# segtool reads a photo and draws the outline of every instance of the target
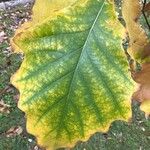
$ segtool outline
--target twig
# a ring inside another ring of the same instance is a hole
[[[148,1],[144,0],[143,3],[142,13],[146,22],[146,23],[148,27],[150,32],[150,26],[149,22],[145,13],[145,7],[147,2]]]

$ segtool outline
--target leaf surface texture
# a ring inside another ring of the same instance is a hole
[[[12,44],[17,53],[21,49],[25,56],[24,60],[19,70],[12,78],[12,82],[20,91],[20,95],[19,108],[25,112],[27,116],[27,128],[29,132],[37,136],[39,144],[40,144],[48,149],[53,149],[64,146],[71,146],[79,140],[86,140],[92,134],[98,131],[107,131],[111,122],[117,119],[123,120],[127,120],[131,117],[130,98],[134,86],[128,73],[128,65],[121,46],[121,40],[123,28],[118,22],[114,11],[113,4],[105,0],[78,0],[74,3],[66,8],[60,10],[54,15],[44,18],[37,24],[25,30],[17,31],[15,36],[12,40]],[[42,2],[47,4],[48,0]]]

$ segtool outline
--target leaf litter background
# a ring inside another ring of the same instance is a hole
[[[37,146],[35,138],[27,133],[25,128],[25,115],[17,108],[17,104],[19,96],[18,91],[10,85],[9,80],[12,74],[14,74],[19,67],[22,61],[23,57],[22,55],[13,54],[9,44],[9,38],[13,35],[16,28],[21,24],[26,21],[30,19],[32,4],[27,4],[24,6],[19,5],[14,8],[7,8],[6,10],[0,11],[0,150],[45,150]],[[133,118],[129,123],[120,121],[116,121],[112,124],[108,133],[97,133],[92,136],[88,141],[83,143],[79,141],[73,149],[74,150],[113,150],[111,149],[120,150],[150,150],[150,118],[145,118],[144,113],[139,110],[139,105],[137,102],[133,102],[132,106],[133,108]],[[141,17],[141,21],[144,27],[146,27],[145,20]],[[121,3],[117,0],[118,11]],[[120,19],[122,22],[121,14]]]

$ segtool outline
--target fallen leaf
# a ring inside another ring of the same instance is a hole
[[[16,102],[18,102],[20,95],[18,94],[16,95],[14,95],[13,98],[15,101]]]
[[[9,111],[10,107],[10,106],[6,104],[5,104],[3,100],[1,100],[0,103],[0,113],[7,114],[11,113],[10,112],[10,109]]]
[[[0,43],[1,43],[6,39],[6,35],[4,31],[3,31],[1,32],[0,33]]]
[[[34,150],[39,150],[38,146],[36,146],[35,145]]]
[[[18,127],[11,127],[6,133],[7,138],[8,137],[12,137],[18,135],[20,135],[23,131],[22,127],[20,126],[16,126]]]

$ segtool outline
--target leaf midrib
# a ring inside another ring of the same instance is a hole
[[[55,132],[57,133],[56,135],[57,137],[58,133],[60,134],[62,130],[62,126],[61,126],[62,124],[62,118],[63,120],[66,113],[67,115],[69,102],[73,101],[69,99],[70,95],[70,94],[72,90],[74,79],[76,75],[80,62],[80,61],[82,58],[85,48],[91,33],[93,29],[94,28],[97,21],[99,17],[101,12],[103,9],[105,2],[105,0],[104,0],[100,9],[97,15],[91,28],[89,31],[88,35],[85,42],[83,46],[83,50],[82,48],[81,53],[79,57],[79,61],[78,61],[73,74],[69,88],[67,97],[65,101],[64,107],[62,108],[65,108],[65,112],[62,111],[64,110],[60,111],[64,113],[62,114],[61,115],[61,120],[60,122],[61,124],[58,125],[59,127],[57,131]],[[84,133],[83,134],[84,136]]]
[[[67,102],[70,96],[71,90],[72,92],[72,87],[74,80],[74,78],[79,67],[80,61],[82,58],[84,51],[85,50],[87,49],[85,48],[86,46],[91,33],[92,32],[94,27],[95,27],[96,22],[97,24],[97,20],[98,20],[101,13],[103,9],[105,4],[105,0],[104,0],[100,9],[94,21],[93,25],[92,25],[90,30],[89,31],[88,35],[85,42],[83,46],[83,50],[82,48],[81,53],[79,57],[79,61],[78,61],[76,66],[75,69],[74,73],[73,74],[69,89],[68,95],[66,100]]]

